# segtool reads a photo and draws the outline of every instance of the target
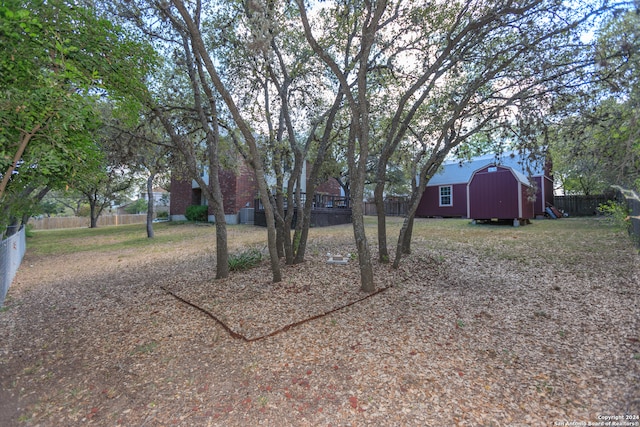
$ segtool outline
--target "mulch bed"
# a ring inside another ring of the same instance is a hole
[[[254,269],[233,274],[230,279],[182,282],[172,280],[162,288],[178,299],[204,312],[221,325],[231,336],[250,342],[273,336],[305,323],[339,311],[386,291],[391,285],[378,288],[375,292],[367,294],[360,291],[357,285],[359,279],[357,270],[348,266],[327,263],[328,257],[316,256],[307,258],[307,262],[292,266],[281,265],[286,278],[284,283],[273,283],[270,279],[271,273],[266,263]],[[376,275],[379,279],[388,275],[388,266],[377,265]],[[265,278],[261,281],[256,281],[255,276]],[[389,283],[388,279],[382,283]]]

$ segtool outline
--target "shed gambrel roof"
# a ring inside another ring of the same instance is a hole
[[[530,185],[529,179],[527,178],[528,174],[526,157],[518,152],[506,152],[498,156],[491,154],[472,158],[471,160],[455,160],[445,161],[438,172],[432,177],[427,186],[462,184],[468,183],[473,173],[482,168],[489,165],[496,165],[510,168],[521,182]],[[535,164],[528,163],[531,170],[531,176],[544,176],[544,167],[543,162],[535,162]]]

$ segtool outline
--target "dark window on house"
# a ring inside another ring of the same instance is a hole
[[[440,186],[439,189],[439,205],[442,206],[452,206],[452,186]]]

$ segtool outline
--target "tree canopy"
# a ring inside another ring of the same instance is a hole
[[[568,194],[600,194],[611,190],[612,184],[640,190],[640,16],[637,10],[623,10],[608,18],[596,34],[594,44],[595,68],[589,85],[568,99],[563,99],[557,113],[560,117],[551,128],[554,169],[564,192]]]
[[[64,188],[74,179],[83,174],[89,174],[101,167],[102,157],[95,144],[94,135],[100,124],[95,100],[108,94],[124,100],[148,72],[153,54],[140,42],[135,40],[104,18],[88,3],[60,0],[7,0],[0,4],[0,170],[2,177],[0,192],[4,222],[21,214],[16,200],[26,200],[31,193],[44,188]]]

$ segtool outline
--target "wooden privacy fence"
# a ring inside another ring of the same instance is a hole
[[[46,230],[72,228],[82,228],[91,226],[89,217],[46,217],[44,218],[32,219],[28,222],[34,230]],[[106,226],[123,225],[145,223],[147,214],[126,214],[124,215],[106,215],[98,217],[98,227]]]
[[[596,215],[598,212],[598,207],[602,204],[606,203],[611,198],[605,195],[572,195],[568,196],[554,196],[554,206],[558,209],[570,215],[568,216],[587,216]]]
[[[385,201],[385,214],[389,216],[402,216],[407,214],[408,210],[408,202],[400,200],[401,201]],[[377,211],[376,204],[372,202],[364,202],[364,215],[377,216]]]

